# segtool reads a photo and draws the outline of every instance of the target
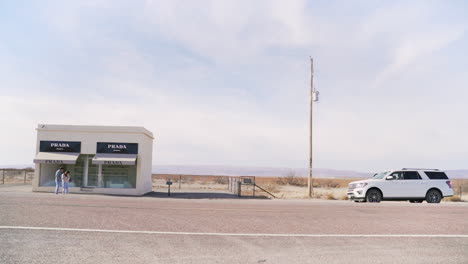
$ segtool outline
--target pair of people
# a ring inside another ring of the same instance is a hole
[[[55,194],[58,194],[60,186],[60,183],[62,183],[62,193],[64,194],[68,194],[68,188],[70,180],[71,180],[70,175],[70,171],[65,171],[65,167],[61,167],[56,171],[55,176],[55,184],[56,182]]]

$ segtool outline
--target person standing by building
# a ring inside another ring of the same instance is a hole
[[[55,194],[58,194],[61,182],[62,182],[62,174],[64,173],[65,169],[62,167],[61,167],[56,171],[55,176],[55,182],[56,186],[55,190]]]
[[[71,173],[68,171],[67,171],[63,173],[61,177],[62,177],[62,193],[64,194],[68,194],[68,189],[70,178],[69,174]]]

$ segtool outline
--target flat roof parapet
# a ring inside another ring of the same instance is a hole
[[[45,124],[38,124],[36,130],[41,131],[64,131],[87,132],[110,133],[142,133],[153,139],[154,139],[153,133],[143,127],[131,126],[102,126],[80,125],[67,125]]]

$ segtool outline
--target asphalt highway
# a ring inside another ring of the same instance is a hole
[[[27,186],[0,187],[0,263],[50,263],[54,262],[77,263],[310,263],[468,263],[468,207],[466,203],[414,204],[402,202],[383,202],[379,204],[355,203],[347,201],[291,200],[210,199],[181,199],[157,196],[135,197],[72,194],[67,196],[44,193],[32,193]]]

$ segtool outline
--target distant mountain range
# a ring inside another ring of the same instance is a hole
[[[198,166],[180,165],[154,165],[152,168],[152,172],[158,174],[174,174],[197,175],[213,175],[236,176],[247,176],[270,177],[279,177],[293,175],[300,177],[306,177],[308,174],[308,169],[304,168],[285,168],[263,167],[252,167],[230,166],[216,166],[202,165]],[[347,170],[324,169],[320,168],[314,168],[313,172],[313,176],[319,178],[370,178],[374,173],[366,172],[362,172]],[[468,170],[464,169],[460,170],[447,170],[446,172],[451,179],[468,179]],[[15,168],[20,169],[30,167],[35,167],[31,164],[21,164],[19,165],[8,165],[0,166],[0,168]]]
[[[468,170],[447,170],[446,172],[449,177],[449,178],[454,179],[468,179]]]
[[[276,177],[292,175],[300,177],[306,177],[308,174],[308,169],[304,168],[283,168],[261,167],[219,166],[197,166],[175,165],[155,165],[153,168],[153,173],[160,174],[181,174],[204,175],[215,175],[238,176]],[[332,169],[314,168],[313,172],[313,176],[319,178],[369,178],[374,174],[369,172],[362,172],[347,170],[338,170]],[[468,179],[468,170],[446,170],[448,176],[453,179]]]
[[[153,173],[160,174],[182,174],[205,175],[214,175],[237,176],[247,176],[270,177],[277,177],[293,175],[299,177],[306,177],[308,174],[308,169],[304,168],[283,168],[261,167],[214,166],[196,166],[174,165],[157,165],[153,167]],[[313,177],[324,178],[368,178],[372,176],[372,173],[360,172],[344,170],[322,169],[313,169]]]

